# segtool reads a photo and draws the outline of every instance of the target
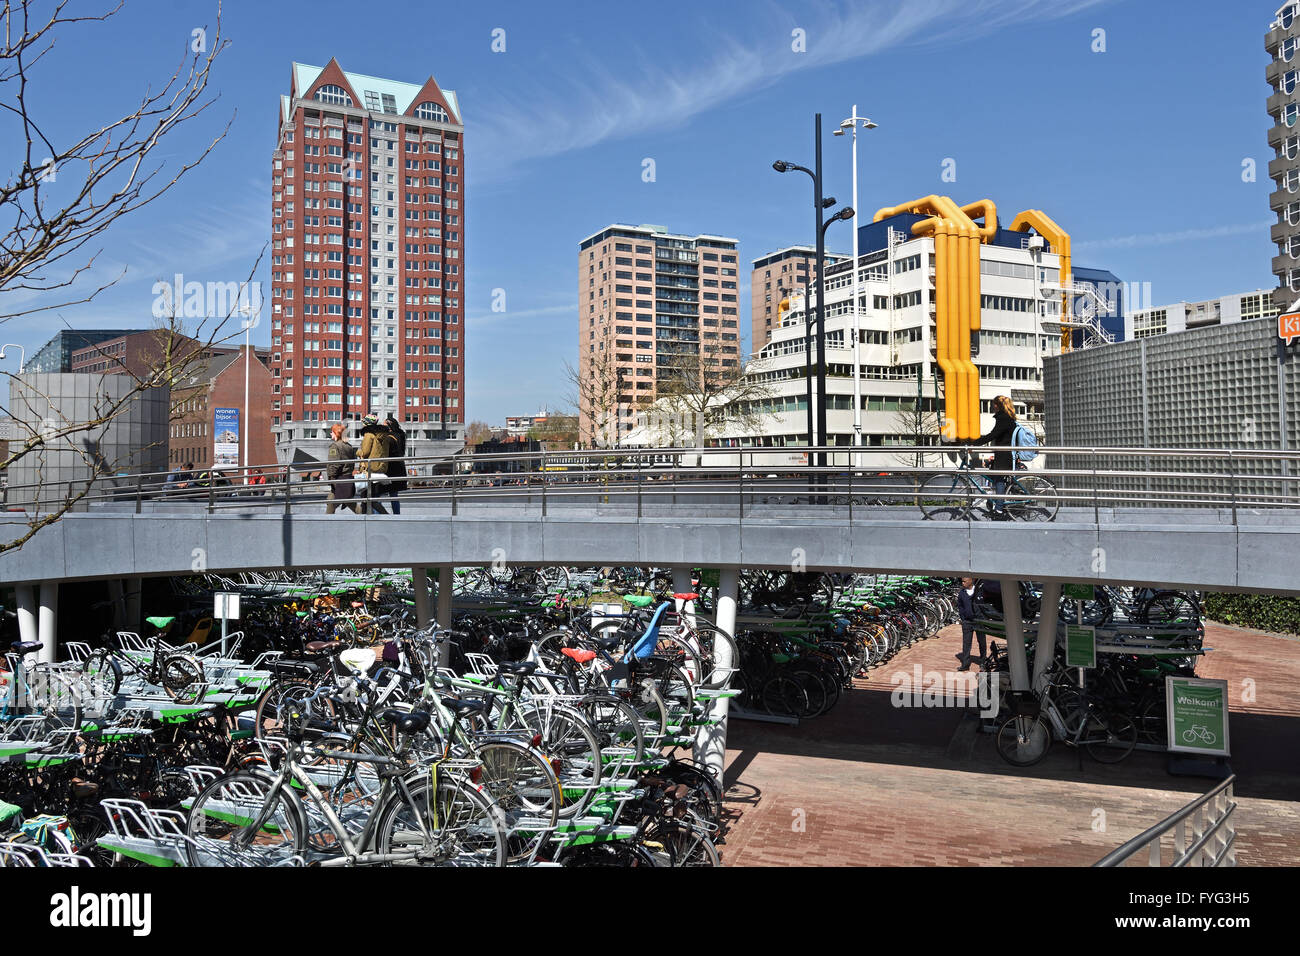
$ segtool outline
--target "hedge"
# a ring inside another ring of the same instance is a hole
[[[1219,622],[1278,633],[1300,634],[1300,598],[1225,592],[1212,592],[1204,595],[1203,608],[1205,617]]]

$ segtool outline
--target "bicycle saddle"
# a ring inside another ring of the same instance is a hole
[[[582,664],[589,662],[597,656],[596,651],[574,648],[563,648],[561,651],[562,655],[568,657],[577,663]]]
[[[623,601],[633,607],[640,608],[644,608],[650,606],[654,601],[653,595],[631,595],[623,597]]]
[[[405,735],[412,735],[420,733],[427,729],[431,720],[431,716],[428,712],[420,711],[407,712],[395,709],[387,709],[380,714],[380,718],[386,722],[396,725],[398,732]]]
[[[39,642],[29,642],[19,641],[11,643],[12,650],[18,653],[25,653],[37,651],[43,647],[43,644]]]
[[[528,676],[534,673],[537,668],[537,662],[524,661],[522,662],[504,662],[498,665],[498,674],[510,674],[518,676]]]
[[[692,601],[697,600],[700,596],[698,592],[684,592],[682,593],[674,593],[673,597],[678,600],[687,601]]]
[[[458,698],[447,698],[443,697],[441,702],[458,717],[463,717],[485,713],[487,708],[486,701],[480,699]]]
[[[304,649],[311,654],[322,654],[333,655],[341,652],[346,646],[342,642],[336,641],[329,641],[317,640],[308,642],[304,645]]]
[[[159,629],[165,628],[175,620],[175,616],[153,616],[145,618],[146,622]]]

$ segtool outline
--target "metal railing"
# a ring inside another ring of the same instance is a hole
[[[789,506],[846,509],[850,521],[874,511],[876,517],[922,518],[918,498],[922,483],[936,474],[959,476],[954,486],[967,520],[983,505],[1007,497],[993,486],[993,480],[1013,473],[977,468],[963,472],[956,464],[957,452],[1009,451],[992,447],[909,445],[839,447],[672,448],[560,451],[445,457],[408,457],[400,502],[442,502],[456,514],[463,505],[507,502],[539,506],[542,515],[560,505],[594,505],[643,513],[648,508],[707,508],[712,516],[769,516]],[[1129,511],[1196,510],[1204,520],[1235,525],[1252,514],[1270,518],[1300,512],[1300,452],[1250,449],[1180,449],[1040,447],[1038,460],[1014,476],[1041,476],[1052,483],[1040,496],[1062,520],[1102,523]],[[9,485],[6,509],[35,518],[75,500],[73,511],[108,504],[133,506],[136,514],[170,504],[202,505],[210,513],[225,509],[293,512],[294,507],[310,503],[316,511],[332,487],[323,461],[206,470],[181,487],[160,472],[89,476],[69,481]],[[387,502],[382,479],[335,503],[365,503],[371,493]]]
[[[1176,868],[1188,866],[1215,867],[1236,865],[1235,832],[1232,816],[1237,806],[1233,792],[1235,773],[1211,790],[1167,818],[1134,837],[1095,863],[1094,867],[1118,867],[1147,850],[1147,865],[1153,867],[1167,866]],[[1163,846],[1162,837],[1173,833],[1173,859],[1167,865],[1162,862]]]

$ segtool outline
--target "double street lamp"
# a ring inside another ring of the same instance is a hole
[[[816,369],[817,397],[816,429],[814,430],[813,408],[814,402],[811,356],[812,323],[808,321],[807,302],[805,297],[805,323],[806,373],[808,377],[808,427],[810,448],[826,442],[826,376],[824,319],[825,315],[823,292],[824,285],[825,231],[833,223],[854,217],[853,207],[844,207],[828,219],[824,219],[824,210],[834,205],[836,201],[833,197],[823,197],[821,116],[819,112],[815,116],[815,157],[814,170],[787,161],[776,161],[771,165],[779,173],[796,170],[806,173],[813,180],[816,247],[816,304],[815,308],[817,349],[818,360]],[[818,454],[818,465],[825,466],[825,452]]]
[[[868,130],[877,128],[878,124],[867,118],[858,115],[854,104],[851,115],[842,122],[832,135],[843,136],[847,131],[852,130],[852,205],[854,209],[853,222],[852,254],[853,264],[852,291],[853,377],[854,387],[854,444],[860,446],[862,442],[861,429],[861,380],[859,356],[860,348],[860,328],[858,220],[856,211],[858,207],[857,146],[857,133],[859,126]]]

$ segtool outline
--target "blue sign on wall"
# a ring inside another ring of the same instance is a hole
[[[240,421],[240,410],[236,408],[214,408],[214,418],[213,433],[214,443],[213,464],[217,467],[237,467],[239,463]]]

